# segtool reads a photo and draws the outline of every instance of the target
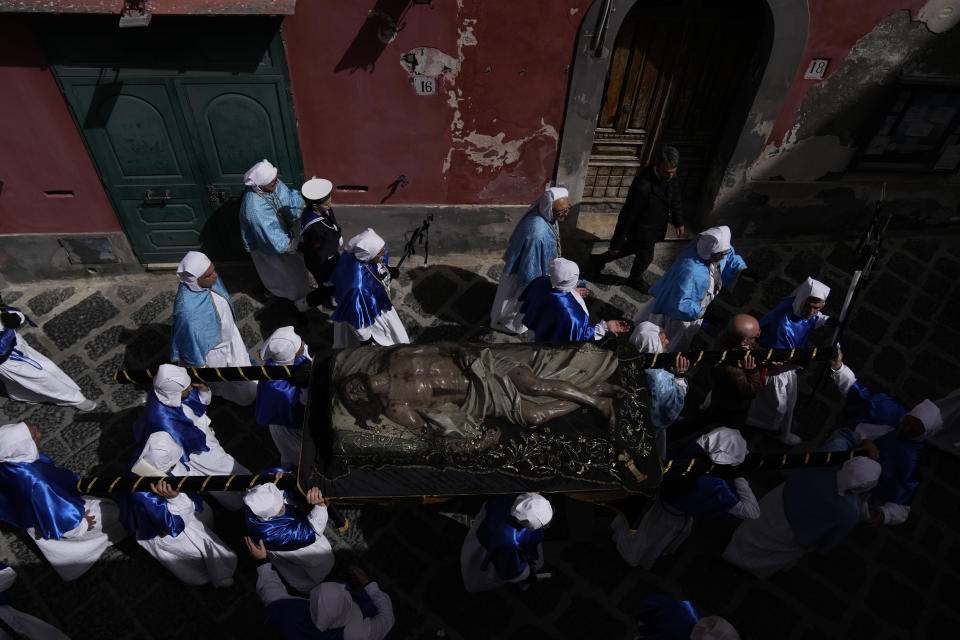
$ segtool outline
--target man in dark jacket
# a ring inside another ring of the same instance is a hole
[[[663,146],[656,151],[653,165],[640,171],[631,184],[626,201],[619,215],[616,227],[608,249],[604,254],[591,255],[591,264],[595,272],[600,273],[606,263],[619,258],[636,254],[628,279],[628,285],[642,291],[647,291],[642,277],[653,258],[655,244],[664,238],[668,220],[675,226],[677,237],[683,237],[684,225],[679,182],[675,178],[679,161],[679,153],[675,147]]]

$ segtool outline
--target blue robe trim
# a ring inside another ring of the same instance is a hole
[[[168,509],[166,499],[155,494],[151,492],[121,492],[111,494],[111,498],[117,503],[119,510],[119,520],[126,530],[135,533],[138,540],[148,540],[158,536],[169,535],[175,537],[184,530],[185,524],[181,516],[172,514]],[[193,501],[197,512],[203,511],[202,497],[196,493],[187,493],[188,497]],[[134,455],[128,464],[128,468],[132,467],[142,454],[142,446]],[[137,477],[132,472],[126,472],[126,477]]]
[[[137,443],[143,445],[152,433],[165,430],[184,451],[180,459],[187,466],[190,454],[209,451],[206,445],[206,435],[183,412],[182,408],[164,406],[154,392],[150,392],[143,413],[133,426],[134,436]],[[199,391],[192,387],[190,395],[185,403],[193,409],[196,403],[203,404],[199,399]]]
[[[647,388],[651,398],[651,422],[656,429],[666,429],[678,418],[684,406],[686,391],[676,383],[674,374],[663,369],[649,369],[644,371]]]
[[[790,472],[783,491],[784,511],[800,545],[807,550],[817,546],[820,553],[830,551],[846,538],[856,527],[860,520],[861,498],[855,494],[838,495],[837,480],[838,466],[812,469],[799,469]],[[838,435],[830,438],[822,450],[841,451],[854,449],[848,437]]]
[[[520,296],[523,324],[534,331],[534,341],[539,342],[557,342],[561,343],[589,341],[594,339],[594,327],[589,324],[589,317],[571,293],[552,288],[548,275],[533,280]]]
[[[705,615],[688,601],[683,601],[666,595],[656,594],[648,596],[642,601],[641,608],[635,615],[639,625],[639,633],[638,640],[689,640],[693,627]]]
[[[549,275],[549,263],[558,257],[557,246],[558,228],[556,222],[550,224],[534,210],[528,212],[518,223],[510,238],[503,273],[516,275],[519,286],[525,287],[536,278]]]
[[[284,183],[278,181],[274,192],[261,195],[248,186],[242,197],[239,217],[242,243],[246,251],[256,250],[269,255],[277,255],[287,252],[296,233],[291,233],[287,230],[297,231],[299,227],[298,221],[305,204],[299,191],[289,189]],[[268,203],[268,199],[275,204],[279,202],[278,211]]]
[[[694,476],[684,476],[674,479],[667,478],[662,483],[660,489],[660,497],[667,504],[693,517],[703,517],[718,518],[724,515],[740,501],[736,493],[732,491],[728,483],[723,479],[706,475]],[[708,455],[696,441],[690,441],[678,454],[678,459],[704,458]]]
[[[247,533],[255,540],[262,539],[266,548],[271,551],[290,551],[305,547],[313,543],[316,539],[316,534],[309,522],[306,515],[296,506],[286,502],[284,514],[266,521],[261,520],[250,511],[249,507],[245,507]]]
[[[803,319],[793,313],[793,303],[796,297],[789,297],[780,302],[777,307],[762,317],[759,323],[761,328],[761,335],[758,341],[761,346],[768,348],[806,348],[811,332],[816,326],[820,313],[808,319]]]
[[[907,412],[906,408],[894,398],[885,393],[872,393],[867,386],[857,380],[851,387],[846,395],[844,410],[848,420],[856,424],[865,423],[887,425],[897,429],[900,420]]]
[[[267,606],[266,626],[279,630],[288,638],[308,640],[343,640],[343,627],[322,631],[317,629],[310,614],[310,600],[302,598],[290,598],[275,601]],[[378,610],[368,593],[364,590],[356,590],[348,585],[344,585],[347,591],[361,610],[364,618],[371,618],[378,614]]]
[[[906,505],[910,503],[919,484],[918,474],[920,453],[923,449],[923,442],[900,437],[895,429],[874,440],[880,454],[881,476],[875,488],[871,490],[871,497],[880,501]]]
[[[265,425],[274,424],[297,430],[301,429],[303,425],[304,407],[300,400],[301,387],[296,386],[287,381],[275,380],[264,380],[258,383],[255,408],[255,416],[258,424]],[[311,362],[307,356],[299,356],[292,366]],[[275,362],[268,359],[264,364],[268,366],[274,366]]]
[[[487,502],[485,518],[477,530],[477,536],[480,543],[487,551],[487,557],[480,567],[483,571],[492,563],[500,579],[508,581],[520,575],[528,565],[531,571],[539,558],[538,544],[543,541],[544,529],[529,530],[518,525],[509,512],[518,495],[512,494],[490,498]]]
[[[79,477],[72,472],[56,465],[42,452],[34,462],[0,462],[0,519],[21,529],[33,527],[46,539],[59,539],[63,534],[76,528],[84,517],[84,501],[76,488]]]
[[[180,284],[174,304],[171,349],[171,361],[180,362],[186,366],[200,367],[206,365],[206,359],[208,352],[223,341],[221,322],[212,297],[218,294],[224,297],[229,304],[231,311],[235,314],[233,302],[223,283],[222,278],[218,278],[213,286],[200,292],[191,291],[185,284]]]
[[[372,325],[381,314],[394,308],[386,290],[379,280],[369,271],[366,264],[357,260],[351,252],[343,252],[331,276],[331,280],[335,286],[337,307],[331,318],[333,322],[345,322],[357,329]],[[374,265],[369,269],[375,269]]]
[[[696,237],[685,250],[679,255],[666,273],[650,288],[650,294],[655,297],[652,309],[653,313],[662,313],[681,320],[690,321],[700,318],[706,310],[699,304],[707,291],[710,280],[709,262],[700,258],[696,252]],[[740,271],[746,267],[746,263],[732,248],[720,263],[720,278],[724,287],[733,288],[737,281]]]

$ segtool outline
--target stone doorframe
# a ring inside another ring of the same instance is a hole
[[[559,148],[555,183],[569,188],[571,202],[575,203],[570,216],[569,228],[576,228],[597,117],[601,105],[603,89],[610,58],[619,30],[628,12],[639,0],[595,0],[585,15],[578,38]],[[707,181],[710,202],[714,208],[738,190],[746,181],[746,172],[760,155],[802,61],[808,30],[808,8],[806,0],[766,0],[772,19],[773,40],[768,60],[740,131],[725,131],[722,136],[720,154],[729,158],[721,175]],[[601,42],[594,46],[595,36],[601,26],[601,13],[609,10]]]

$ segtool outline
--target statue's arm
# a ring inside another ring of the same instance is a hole
[[[423,430],[427,425],[421,415],[412,407],[407,402],[391,401],[388,404],[384,412],[387,418],[400,425],[413,430]]]

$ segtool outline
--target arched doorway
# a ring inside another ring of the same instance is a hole
[[[763,24],[765,8],[763,0],[733,0],[721,3],[709,0],[638,2],[629,12],[618,33],[610,60],[585,182],[581,211],[591,204],[619,208],[637,171],[650,163],[656,146],[665,143],[677,147],[681,154],[681,180],[685,210],[694,212],[700,199],[707,173],[741,87],[747,80]]]
[[[578,41],[558,159],[557,182],[570,188],[577,216],[582,212],[617,213],[637,169],[647,164],[657,142],[672,144],[680,150],[685,203],[692,222],[699,216],[704,223],[720,185],[758,156],[766,139],[765,122],[773,123],[802,58],[808,26],[806,4],[779,0],[740,0],[718,3],[707,0],[597,0],[585,16]]]

